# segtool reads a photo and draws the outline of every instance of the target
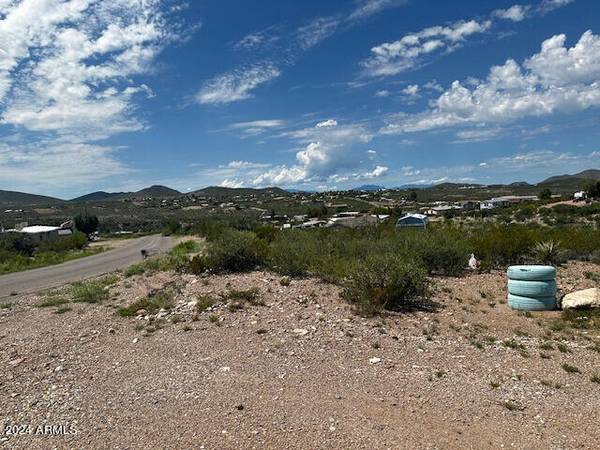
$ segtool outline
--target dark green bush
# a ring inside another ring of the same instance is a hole
[[[206,258],[206,263],[209,268],[216,271],[226,271],[237,272],[250,271],[265,263],[268,250],[266,242],[257,238],[255,234],[251,232],[232,230],[226,230],[216,239],[209,243]]]
[[[87,235],[80,231],[76,231],[69,236],[57,238],[58,239],[41,243],[38,248],[38,252],[65,252],[71,250],[81,250],[88,244]]]
[[[374,314],[383,309],[391,309],[395,310],[413,307],[426,297],[428,289],[427,273],[424,267],[410,255],[401,255],[393,253],[371,255],[362,262],[354,267],[349,274],[342,293],[343,298],[354,305],[362,313],[368,315]]]

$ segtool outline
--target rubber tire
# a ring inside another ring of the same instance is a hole
[[[552,266],[526,265],[521,265],[519,266],[509,266],[507,272],[508,278],[513,280],[534,281],[550,281],[556,279],[556,268]]]
[[[557,288],[555,280],[550,281],[528,281],[508,279],[508,293],[521,297],[531,297],[535,298],[556,296]]]
[[[556,300],[555,296],[534,298],[532,297],[523,297],[510,294],[508,296],[508,304],[511,309],[525,311],[535,311],[552,310],[556,309]]]

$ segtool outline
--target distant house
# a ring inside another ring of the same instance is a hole
[[[468,200],[466,201],[459,202],[461,209],[465,211],[469,211],[476,210],[480,208],[480,202]]]
[[[573,197],[575,201],[582,201],[586,199],[587,197],[587,193],[584,191],[579,191],[574,193]]]
[[[329,220],[329,221],[325,226],[328,228],[358,228],[371,225],[375,225],[379,223],[383,220],[380,216],[374,215],[366,215],[355,216],[339,217],[335,217]],[[388,216],[384,217],[387,218]]]
[[[507,207],[516,204],[524,202],[537,201],[539,197],[535,196],[502,196],[481,202],[481,209],[490,209],[502,207]]]
[[[305,222],[299,225],[294,226],[294,228],[300,228],[304,229],[313,228],[317,228],[322,227],[328,223],[325,220],[313,219]]]
[[[55,240],[59,238],[60,227],[52,226],[46,226],[38,225],[34,226],[27,226],[13,231],[24,234],[35,244],[39,244],[43,242]]]
[[[425,229],[428,222],[428,217],[423,214],[406,214],[406,215],[398,219],[396,224],[396,228],[402,228]]]

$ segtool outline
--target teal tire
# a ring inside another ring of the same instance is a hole
[[[556,269],[551,266],[523,265],[518,266],[510,266],[507,271],[508,278],[513,280],[532,281],[550,281],[556,279]]]
[[[554,296],[534,298],[535,297],[523,297],[511,294],[508,294],[508,304],[511,309],[525,311],[537,311],[552,310],[556,309],[556,300]]]
[[[544,297],[555,297],[557,288],[555,281],[529,281],[508,279],[508,293],[521,297],[531,297],[535,298]]]

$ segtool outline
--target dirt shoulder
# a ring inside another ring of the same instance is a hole
[[[100,304],[70,304],[72,309],[57,315],[57,307],[37,308],[33,306],[62,292],[11,299],[16,304],[0,311],[0,415],[4,424],[72,426],[77,434],[1,436],[7,448],[406,448],[594,448],[600,440],[600,385],[589,379],[600,368],[599,331],[560,327],[559,312],[523,314],[510,311],[505,302],[505,279],[502,273],[436,279],[435,309],[368,319],[358,317],[340,298],[338,287],[310,279],[281,284],[279,276],[262,272],[201,278],[167,273],[123,279],[110,289],[110,299]],[[117,309],[167,287],[173,294],[176,306],[169,312],[119,317]],[[559,286],[566,290],[593,287],[595,282],[583,275],[586,271],[600,274],[600,267],[577,262],[559,270]],[[257,288],[259,301],[232,306],[221,298],[231,291]],[[199,296],[215,298],[218,303],[200,313],[194,305]],[[581,373],[570,373],[561,368],[564,363],[577,368]]]

